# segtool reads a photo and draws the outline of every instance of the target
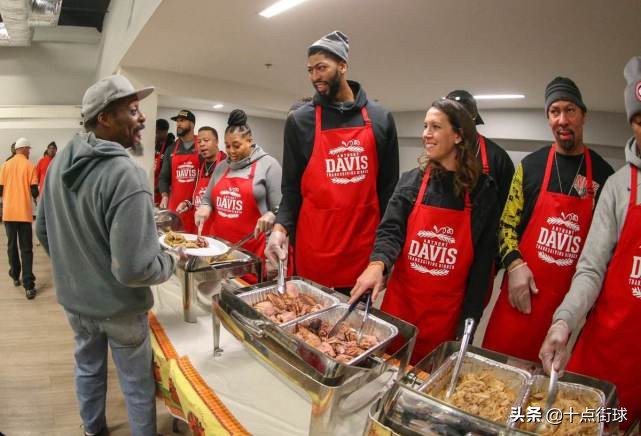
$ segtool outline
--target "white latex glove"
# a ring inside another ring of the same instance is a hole
[[[268,211],[260,217],[257,221],[256,226],[254,232],[254,236],[257,237],[262,232],[266,232],[272,229],[276,219],[275,213]]]
[[[287,257],[288,243],[288,238],[285,232],[281,230],[278,228],[273,229],[268,240],[265,250],[265,256],[268,261],[272,263],[273,266],[277,266],[279,259],[286,261]]]
[[[169,199],[168,195],[164,194],[163,196],[162,194],[161,200],[159,204],[159,208],[162,209],[167,209],[168,205],[168,201]]]
[[[552,324],[542,345],[539,353],[539,357],[543,365],[545,372],[549,374],[552,366],[561,374],[569,358],[567,347],[571,332],[566,322],[561,319]]]
[[[368,265],[358,278],[354,287],[350,292],[350,298],[348,304],[358,300],[367,290],[371,289],[373,290],[372,297],[372,302],[376,299],[379,293],[385,288],[384,265],[380,262],[373,262]]]
[[[204,224],[209,218],[213,209],[210,206],[202,204],[195,212],[194,218],[196,227],[198,227],[201,231]]]
[[[531,312],[531,293],[538,294],[538,289],[535,283],[532,272],[527,265],[520,267],[509,273],[508,290],[509,301],[510,305],[521,313],[528,314]]]
[[[180,202],[176,208],[176,212],[179,213],[183,213],[189,210],[189,209],[188,205],[186,201],[182,201],[181,204]]]

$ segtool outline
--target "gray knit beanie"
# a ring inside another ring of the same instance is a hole
[[[587,111],[586,107],[582,100],[581,92],[575,83],[569,78],[557,76],[547,86],[545,90],[545,112],[547,113],[550,105],[559,100],[569,101],[575,104],[581,108],[583,112]]]
[[[641,111],[641,56],[635,56],[629,60],[624,69],[624,76],[627,83],[624,93],[624,98],[627,116],[629,122],[637,114]]]
[[[347,36],[343,33],[339,31],[333,31],[312,44],[308,49],[308,56],[316,49],[321,49],[330,52],[346,62],[348,61],[349,41]]]

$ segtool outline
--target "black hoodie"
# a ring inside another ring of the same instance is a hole
[[[284,137],[282,191],[283,195],[276,222],[284,226],[290,235],[290,239],[294,239],[299,210],[302,202],[301,193],[301,180],[312,153],[315,136],[315,105],[322,105],[322,130],[326,130],[347,127],[355,127],[364,125],[361,109],[364,105],[372,122],[375,137],[379,168],[377,178],[377,191],[381,217],[384,213],[388,202],[393,192],[399,176],[399,154],[396,127],[391,113],[376,103],[368,100],[365,92],[357,82],[347,81],[356,99],[352,102],[333,102],[316,93],[312,102],[307,103],[289,115],[285,123]]]

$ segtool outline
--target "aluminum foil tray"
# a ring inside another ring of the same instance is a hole
[[[473,353],[467,352],[462,365],[460,375],[489,370],[495,377],[505,383],[507,387],[513,391],[515,395],[515,400],[500,423],[512,428],[513,424],[509,422],[511,407],[517,407],[521,406],[524,398],[527,393],[531,379],[531,374],[523,370],[504,364],[495,361]],[[456,352],[451,355],[435,372],[429,380],[419,388],[419,391],[425,393],[438,399],[434,393],[447,389],[458,353]],[[447,404],[452,407],[456,407],[449,404]]]
[[[347,365],[353,365],[382,349],[398,334],[398,328],[392,324],[370,314],[369,315],[363,327],[363,334],[376,336],[380,342],[375,346],[370,348],[360,355],[345,363]],[[343,303],[329,309],[321,311],[308,315],[297,322],[291,322],[281,326],[284,330],[293,335],[300,342],[304,344],[302,340],[295,335],[296,326],[299,324],[306,326],[315,319],[326,320],[332,328],[334,325],[348,309],[349,305]],[[354,328],[360,328],[360,324],[365,314],[362,310],[356,308],[344,322],[347,325]]]
[[[296,284],[299,289],[300,293],[305,294],[310,296],[323,305],[325,309],[338,305],[340,302],[338,298],[327,293],[321,289],[313,286],[305,281],[293,279],[286,281]],[[260,287],[237,295],[241,300],[250,306],[252,306],[267,299],[266,296],[270,293],[277,293],[276,286],[273,282],[264,287]],[[281,325],[294,324],[305,317],[310,315],[308,314],[297,318]],[[272,322],[274,322],[268,318],[260,315]]]
[[[595,413],[598,408],[605,407],[606,401],[604,392],[599,389],[575,383],[565,382],[559,381],[557,398],[563,393],[571,394],[573,398],[581,398],[581,402],[587,407],[591,408]],[[537,375],[532,378],[521,404],[522,411],[526,411],[527,407],[531,406],[531,397],[536,394],[541,393],[547,394],[549,379],[547,376]],[[523,423],[519,422],[516,426],[519,430],[534,432],[537,423]],[[604,431],[604,422],[594,422],[594,431],[589,434],[602,435]],[[565,436],[570,433],[555,431],[554,436]],[[574,410],[572,411],[581,413],[585,410]],[[580,421],[580,416],[573,418]],[[565,415],[563,419],[569,419]]]

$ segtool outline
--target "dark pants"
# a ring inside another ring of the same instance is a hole
[[[4,224],[8,240],[8,244],[9,274],[14,280],[18,280],[22,271],[22,282],[25,289],[30,289],[35,287],[35,277],[33,273],[33,252],[32,229],[32,224],[28,222],[19,222],[5,221]]]

